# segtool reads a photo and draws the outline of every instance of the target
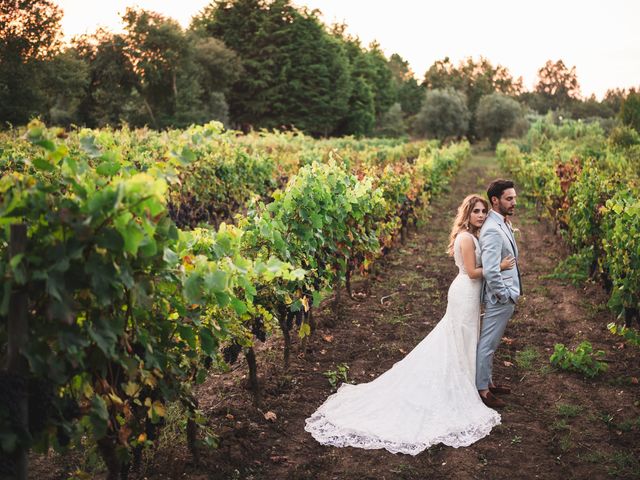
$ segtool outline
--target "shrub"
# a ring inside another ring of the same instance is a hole
[[[612,147],[616,147],[627,148],[636,145],[640,144],[640,134],[630,126],[625,125],[621,125],[614,128],[611,133],[609,137],[609,142]]]
[[[562,344],[556,344],[554,351],[550,358],[550,362],[554,366],[564,370],[580,373],[588,377],[592,378],[608,369],[608,365],[596,359],[605,357],[605,352],[601,350],[594,352],[591,344],[587,341],[583,341],[573,352]]]

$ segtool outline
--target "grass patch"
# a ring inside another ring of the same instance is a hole
[[[572,446],[571,436],[570,434],[566,434],[561,436],[558,442],[558,446],[560,450],[561,451],[566,453],[567,451],[571,449],[573,445]]]
[[[400,476],[396,478],[400,478],[402,479],[411,477],[411,478],[419,472],[412,466],[408,464],[401,463],[396,467],[389,471]]]
[[[550,426],[551,430],[559,432],[569,430],[569,426],[564,418],[559,420],[555,420]]]
[[[516,352],[515,361],[519,368],[526,370],[532,369],[534,364],[540,356],[536,349],[532,347],[526,347],[524,350]]]
[[[598,464],[602,464],[606,462],[607,457],[603,452],[597,451],[590,451],[583,454],[578,454],[578,458],[583,461],[590,463]]]
[[[551,292],[550,288],[545,285],[536,285],[534,286],[529,288],[530,292],[544,297],[548,297],[549,296]]]
[[[607,468],[607,473],[616,478],[640,478],[640,462],[633,453],[625,451],[616,451],[611,458],[613,465]]]
[[[629,432],[633,430],[637,427],[640,427],[640,417],[635,418],[637,419],[627,419],[620,422],[616,424],[617,427],[620,431],[625,432]]]
[[[599,412],[595,419],[597,419],[603,422],[607,427],[607,428],[611,429],[615,428],[614,415],[606,412]]]
[[[553,370],[550,365],[546,365],[546,364],[542,366],[539,371],[541,375],[546,375],[550,374]]]
[[[559,404],[555,407],[557,408],[558,415],[567,419],[569,418],[573,418],[577,416],[582,412],[583,408],[579,405],[563,404]]]
[[[392,325],[403,325],[412,317],[410,316],[395,315],[391,317],[387,319],[388,318],[383,318],[384,322],[388,323]]]

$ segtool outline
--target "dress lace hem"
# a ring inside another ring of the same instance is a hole
[[[305,431],[309,432],[320,444],[338,447],[354,447],[366,449],[384,449],[394,454],[398,453],[407,454],[414,456],[428,448],[439,443],[456,448],[468,446],[488,435],[493,427],[501,423],[501,415],[494,411],[491,416],[484,422],[480,424],[471,424],[462,430],[449,432],[445,435],[432,438],[423,442],[409,443],[386,440],[347,429],[338,427],[330,422],[323,413],[317,412],[310,417],[306,419]]]

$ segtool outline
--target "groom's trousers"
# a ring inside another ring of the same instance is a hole
[[[485,310],[477,348],[476,367],[476,385],[478,390],[486,390],[492,380],[492,371],[494,354],[500,342],[508,321],[514,313],[515,305],[511,300],[505,304],[495,303],[497,304],[485,303]]]

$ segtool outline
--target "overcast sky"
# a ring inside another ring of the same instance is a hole
[[[398,53],[408,61],[419,80],[433,62],[448,56],[456,63],[469,56],[477,58],[482,55],[493,63],[507,67],[514,77],[523,77],[525,88],[531,89],[536,81],[538,69],[548,60],[562,59],[568,67],[575,66],[583,95],[596,94],[600,99],[608,88],[640,87],[640,0],[538,0],[534,2],[503,0],[293,0],[296,5],[321,10],[325,23],[347,23],[349,33],[359,37],[364,45],[376,39],[386,54]],[[92,32],[99,26],[121,31],[120,16],[128,6],[136,5],[142,8],[156,11],[175,19],[186,27],[192,17],[208,4],[211,0],[57,0],[65,13],[62,24],[67,39],[76,34]]]

